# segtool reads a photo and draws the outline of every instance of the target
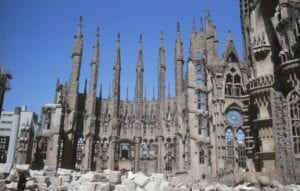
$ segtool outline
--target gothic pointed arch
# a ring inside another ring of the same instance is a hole
[[[293,149],[295,154],[300,156],[300,94],[298,91],[294,90],[288,96],[289,115],[291,128],[292,139],[293,145]]]
[[[231,63],[233,64],[228,64],[228,65],[225,70],[225,96],[231,96],[235,97],[244,95],[244,88],[243,83],[242,76],[238,63]]]
[[[225,167],[233,170],[234,166],[234,132],[232,127],[228,127],[225,131]]]
[[[236,50],[234,42],[232,38],[231,32],[229,30],[227,40],[224,51],[222,57],[222,63],[238,63],[239,61],[238,55]]]
[[[245,138],[245,133],[243,129],[242,128],[238,128],[236,132],[237,151],[238,159],[237,161],[238,163],[239,168],[245,168],[246,166],[246,155]]]

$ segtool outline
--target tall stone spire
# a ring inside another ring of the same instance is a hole
[[[183,66],[184,62],[183,53],[183,44],[181,40],[180,33],[180,25],[181,24],[177,23],[177,32],[175,44],[175,79],[176,85],[175,83],[176,96],[178,103],[182,101],[183,85],[183,78],[182,80],[183,72]]]
[[[205,23],[206,41],[206,49],[207,54],[206,56],[207,64],[214,64],[218,63],[218,40],[216,28],[212,22],[211,20],[209,11],[206,11]]]
[[[143,58],[142,41],[142,34],[140,34],[139,40],[138,57],[136,69],[136,78],[135,93],[136,111],[136,115],[138,118],[141,117],[142,112],[143,108],[143,77],[144,69]]]
[[[117,34],[116,48],[115,59],[113,69],[113,80],[112,85],[113,83],[113,90],[112,88],[113,93],[112,97],[113,103],[113,116],[116,117],[117,117],[119,113],[120,97],[120,77],[121,65],[120,40],[120,33]]]
[[[77,97],[79,84],[80,73],[82,54],[83,44],[82,25],[82,18],[81,16],[79,20],[77,32],[74,38],[72,54],[71,56],[72,60],[72,67],[71,74],[69,79],[68,94],[68,105],[70,110],[76,110],[77,104],[76,106],[77,101]]]
[[[159,49],[158,64],[158,100],[164,100],[165,98],[165,73],[166,69],[165,58],[165,52],[163,40],[163,33],[161,30],[160,37],[160,45]]]
[[[86,109],[89,115],[94,115],[95,113],[96,95],[96,91],[98,78],[99,62],[99,28],[97,28],[96,35],[96,39],[93,48],[93,52],[91,64],[91,74],[89,88],[88,100],[88,104],[86,104]]]
[[[87,111],[87,115],[86,119],[84,123],[84,138],[86,142],[84,152],[84,157],[82,163],[82,170],[91,170],[92,161],[92,154],[93,135],[95,134],[96,124],[96,91],[98,78],[99,58],[99,28],[97,28],[96,34],[96,38],[95,43],[93,47],[93,51],[91,65],[91,74],[89,88],[89,92],[85,106],[85,110]]]

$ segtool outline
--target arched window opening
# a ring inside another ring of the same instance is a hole
[[[225,150],[226,158],[226,164],[225,164],[227,168],[232,169],[233,169],[234,165],[234,136],[233,131],[231,127],[230,127],[226,129],[225,136],[225,146],[226,152]]]
[[[237,83],[241,83],[241,78],[237,73],[234,77],[234,83],[236,84]]]
[[[198,120],[198,134],[200,135],[204,135],[206,130],[206,119],[202,117],[199,117]]]
[[[290,95],[289,104],[290,116],[292,132],[292,136],[294,148],[294,153],[299,155],[300,153],[300,97],[299,93],[295,92],[294,92]]]
[[[51,114],[48,110],[45,114],[44,119],[44,129],[50,129],[51,115]]]
[[[204,111],[205,107],[205,94],[203,92],[199,91],[198,90],[197,97],[197,109],[201,110],[199,111]]]
[[[232,75],[231,74],[227,74],[226,79],[226,83],[232,83],[233,82],[232,77]]]
[[[100,142],[101,141],[97,140],[96,141],[94,144],[94,154],[95,152],[94,158],[94,162],[96,162],[98,157],[100,156]]]
[[[84,152],[84,141],[83,137],[80,137],[77,142],[77,150],[76,155],[77,163],[81,163],[83,158]]]
[[[167,138],[167,143],[165,144],[166,148],[166,153],[165,157],[166,165],[165,167],[166,171],[172,171],[172,166],[173,156],[174,158],[173,153],[173,144],[171,142],[171,138]]]
[[[230,96],[239,96],[243,95],[242,83],[242,79],[240,75],[235,72],[237,72],[236,69],[232,68],[231,68],[226,76],[225,94],[225,95]]]
[[[203,65],[199,64],[197,64],[196,67],[196,84],[199,85],[204,85],[205,81],[205,76],[204,69]]]
[[[246,168],[246,159],[245,142],[245,135],[243,130],[242,129],[238,129],[236,134],[237,144],[238,160],[238,164],[240,168]]]
[[[128,143],[121,143],[120,145],[121,159],[122,160],[128,160],[129,158],[130,152],[130,148],[128,147],[130,147]]]
[[[205,162],[205,157],[204,150],[202,146],[200,146],[199,153],[199,162],[200,164],[204,164]]]

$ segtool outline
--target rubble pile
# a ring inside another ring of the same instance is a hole
[[[101,173],[93,172],[89,172],[82,174],[80,172],[72,170],[59,168],[58,170],[52,167],[47,166],[42,170],[33,170],[29,169],[29,165],[16,165],[16,167],[12,169],[7,177],[0,173],[0,191],[8,190],[15,191],[19,190],[32,191],[261,191],[279,191],[283,190],[292,191],[300,190],[300,185],[288,185],[284,186],[278,181],[269,179],[267,176],[258,175],[254,175],[250,173],[239,173],[231,176],[231,181],[226,181],[219,179],[214,181],[207,179],[193,179],[189,176],[183,177],[179,175],[175,175],[167,177],[162,173],[154,173],[149,176],[147,176],[141,172],[133,173],[130,171],[123,174],[119,171],[112,171],[108,169]]]

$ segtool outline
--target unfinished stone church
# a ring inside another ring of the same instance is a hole
[[[82,93],[78,92],[83,46],[82,19],[80,19],[74,40],[72,54],[72,68],[68,82],[64,84],[57,81],[54,102],[43,105],[40,122],[40,126],[36,134],[32,166],[41,169],[44,165],[88,171],[102,171],[106,168],[125,171],[142,171],[148,174],[155,172],[176,173],[187,172],[192,177],[215,177],[240,171],[259,172],[282,177],[285,182],[300,182],[300,4],[298,0],[240,0],[242,29],[244,45],[244,59],[238,55],[230,31],[223,52],[219,55],[217,30],[208,14],[206,17],[204,26],[199,29],[192,28],[190,34],[190,44],[182,44],[179,23],[174,46],[174,64],[175,72],[174,81],[176,93],[175,97],[165,96],[165,76],[166,66],[163,34],[161,32],[157,68],[157,99],[147,100],[143,98],[144,76],[144,69],[142,35],[140,35],[136,66],[135,97],[133,101],[120,99],[120,88],[121,63],[120,34],[117,35],[114,62],[112,69],[113,75],[111,97],[104,98],[95,91],[98,85],[98,74],[101,69],[99,46],[99,30],[97,30],[91,63],[91,74],[88,88]],[[189,56],[183,53],[185,48],[189,48]]]

